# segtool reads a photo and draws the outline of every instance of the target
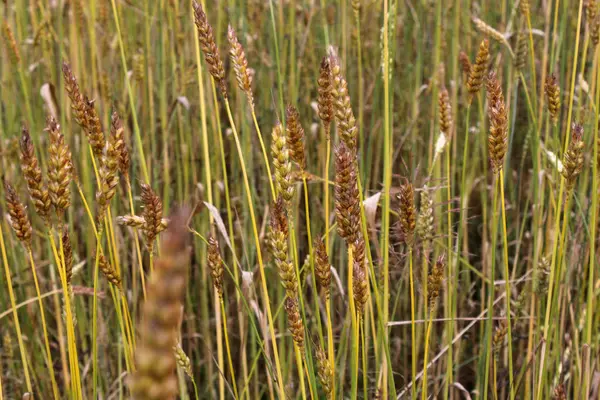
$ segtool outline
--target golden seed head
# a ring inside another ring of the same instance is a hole
[[[360,227],[360,202],[357,177],[357,166],[355,153],[352,152],[345,142],[341,141],[335,151],[335,211],[338,234],[345,239],[348,244],[352,244],[356,240]]]
[[[186,354],[181,347],[181,346],[178,342],[173,348],[174,353],[177,363],[181,369],[185,372],[187,376],[193,379],[192,369],[191,366],[191,362],[189,358]]]
[[[452,113],[449,95],[447,90],[444,86],[439,94],[439,102],[440,124],[440,128],[441,132],[445,135],[448,140],[451,137],[453,128]]]
[[[286,291],[287,296],[293,298],[297,296],[298,290],[298,279],[296,275],[293,263],[288,259],[288,225],[286,211],[282,197],[279,196],[272,208],[271,212],[270,223],[271,252],[282,283]]]
[[[71,153],[60,130],[60,126],[52,116],[48,116],[46,130],[49,134],[49,156],[48,165],[49,191],[50,197],[58,215],[61,216],[71,203],[70,183],[73,175],[73,168],[72,164]]]
[[[578,123],[572,123],[572,137],[563,159],[563,167],[562,174],[566,183],[567,190],[573,190],[577,177],[583,169],[584,158],[583,153],[584,146],[583,137],[583,126]]]
[[[525,31],[521,30],[518,34],[516,40],[516,46],[515,44],[516,52],[514,62],[515,68],[518,70],[522,70],[525,66],[527,59],[528,49],[528,36]]]
[[[208,263],[213,281],[213,284],[218,293],[220,297],[222,297],[223,291],[223,262],[221,256],[219,244],[217,240],[213,236],[208,239],[208,253],[207,257],[208,259]]]
[[[417,217],[414,202],[414,189],[411,183],[407,182],[400,186],[400,191],[398,195],[399,203],[399,231],[401,240],[408,246],[411,247],[414,240],[414,233],[416,226],[416,221]]]
[[[330,297],[331,271],[331,266],[325,245],[324,241],[319,237],[317,237],[314,242],[315,262],[315,275],[318,283],[320,287],[324,292],[326,298]]]
[[[143,230],[148,248],[151,250],[155,239],[161,230],[161,224],[163,208],[162,202],[160,199],[148,184],[142,184],[141,187],[142,190],[141,197],[144,208],[143,212],[144,224]]]
[[[120,290],[121,288],[121,278],[119,273],[108,261],[103,254],[100,254],[98,261],[98,267],[99,269],[108,281]]]
[[[202,6],[198,2],[194,1],[193,3],[195,22],[197,29],[200,46],[204,55],[209,71],[219,88],[224,98],[228,98],[227,88],[225,80],[225,71],[214,36],[213,30],[204,11]]]
[[[428,303],[433,306],[440,294],[442,287],[445,264],[444,255],[440,256],[431,270],[428,277],[428,285],[427,289],[428,299]]]
[[[84,98],[86,106],[85,113],[86,125],[83,127],[94,154],[100,158],[103,154],[105,139],[100,120],[94,105],[94,101],[88,99],[85,95]]]
[[[330,398],[333,386],[333,375],[331,369],[331,365],[328,359],[327,355],[325,351],[321,346],[317,344],[315,352],[316,358],[319,381],[327,398]]]
[[[358,258],[354,260],[353,267],[353,294],[357,312],[362,314],[369,295],[368,290],[368,284],[366,274],[364,261],[362,261]]]
[[[496,41],[500,43],[506,44],[506,39],[502,33],[498,31],[488,24],[482,20],[478,18],[473,18],[473,21],[477,30],[483,34],[490,37]]]
[[[524,16],[526,16],[529,14],[530,10],[530,5],[529,0],[520,0],[519,7]]]
[[[249,71],[247,59],[243,48],[238,39],[234,29],[229,24],[227,37],[230,45],[230,56],[234,69],[238,85],[242,91],[246,94],[251,105],[251,107],[254,107],[254,102],[252,90],[252,76]]]
[[[554,74],[550,74],[546,79],[544,87],[545,93],[547,98],[548,110],[551,119],[554,125],[557,125],[560,114],[561,104],[560,93],[560,89],[557,76]]]
[[[429,241],[433,239],[434,228],[433,223],[434,223],[433,210],[433,201],[429,193],[427,186],[425,186],[421,192],[420,208],[416,223],[416,231],[418,236],[424,241]]]
[[[304,130],[300,122],[300,118],[298,110],[290,104],[286,109],[286,120],[287,146],[289,149],[290,157],[301,169],[305,169],[305,160],[304,137]]]
[[[141,319],[136,331],[139,335],[135,352],[136,369],[129,383],[132,400],[176,400],[178,392],[178,384],[176,371],[177,361],[173,348],[177,343],[181,313],[186,288],[187,276],[190,263],[190,255],[188,243],[187,210],[181,210],[172,217],[161,244],[161,255],[157,260],[147,285],[147,294],[141,310]]]
[[[3,27],[4,35],[4,40],[8,47],[9,56],[12,63],[15,65],[19,64],[21,60],[19,49],[18,47],[11,28],[7,21],[4,21]]]
[[[113,112],[111,119],[111,133],[107,142],[105,150],[102,156],[102,160],[99,172],[99,187],[96,194],[96,198],[98,205],[98,211],[97,220],[100,221],[108,208],[111,200],[114,197],[119,180],[118,172],[119,168],[119,152],[120,140],[122,140],[122,126],[119,118],[116,112]]]
[[[488,149],[490,161],[493,170],[496,174],[502,169],[505,156],[507,151],[508,143],[508,117],[500,82],[497,77],[495,72],[491,71],[488,76],[487,83],[488,111],[488,115],[490,122],[490,129],[488,137]]]
[[[284,307],[287,317],[289,328],[289,330],[296,345],[300,349],[301,353],[304,349],[304,327],[302,319],[300,312],[299,305],[297,297],[291,297],[287,296],[284,303]]]
[[[506,320],[501,320],[499,324],[496,328],[492,341],[492,344],[496,357],[503,344],[506,335],[508,330],[508,325]]]
[[[4,183],[6,203],[7,210],[10,217],[10,223],[17,237],[28,249],[31,245],[32,226],[27,215],[25,206],[21,202],[13,186],[12,187],[6,180]]]
[[[336,120],[341,139],[353,153],[357,152],[358,131],[355,118],[353,113],[346,79],[341,70],[339,60],[335,57],[331,55],[330,60],[332,74],[333,90],[333,102]]]
[[[331,63],[329,57],[325,56],[321,61],[319,78],[318,79],[318,109],[319,117],[328,131],[331,122],[334,116],[333,95],[333,83]]]
[[[273,160],[273,164],[275,172],[275,180],[276,192],[278,196],[281,195],[286,203],[286,207],[289,207],[294,194],[294,187],[291,172],[290,154],[281,124],[278,121],[273,128],[272,135],[271,149]]]
[[[122,216],[118,216],[117,218],[117,222],[119,225],[123,225],[138,228],[143,228],[145,225],[145,219],[142,217],[134,215],[126,215]]]
[[[486,71],[489,58],[489,43],[488,39],[484,39],[481,43],[476,58],[475,63],[471,66],[467,83],[467,87],[469,94],[469,101],[471,102],[473,97],[478,93],[483,85],[484,77]]]
[[[49,223],[51,206],[52,204],[48,190],[42,179],[42,172],[34,150],[34,146],[27,128],[23,125],[20,143],[21,151],[21,168],[28,188],[29,194],[35,209],[39,216],[43,219],[45,223]]]

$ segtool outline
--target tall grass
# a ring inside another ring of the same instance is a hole
[[[0,74],[1,261],[0,294],[0,400],[31,395],[35,398],[235,399],[462,398],[501,399],[598,398],[600,322],[598,306],[598,198],[600,75],[600,5],[597,0],[444,1],[350,0],[228,1],[16,0],[0,6],[2,36]]]

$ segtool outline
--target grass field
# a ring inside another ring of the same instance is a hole
[[[600,399],[600,257],[598,253],[600,57],[600,3],[596,0],[202,0],[5,0],[0,3],[1,42],[0,49],[0,211],[0,400],[19,399],[491,399]]]

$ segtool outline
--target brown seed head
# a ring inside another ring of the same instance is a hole
[[[492,70],[488,76],[487,83],[488,111],[488,115],[490,122],[490,129],[488,137],[488,149],[490,161],[493,170],[496,174],[502,169],[505,155],[506,155],[508,143],[508,116],[500,83],[494,71]]]
[[[483,85],[484,77],[485,73],[487,69],[487,65],[489,58],[489,43],[488,39],[484,39],[481,43],[476,58],[475,63],[471,67],[467,83],[467,87],[469,94],[469,103],[471,102],[473,97],[478,93]]]
[[[21,167],[28,189],[30,197],[39,216],[43,219],[45,223],[49,223],[51,204],[51,199],[47,188],[43,182],[42,176],[42,172],[35,154],[34,147],[28,130],[24,125],[22,129],[22,134],[20,142],[21,152]]]
[[[230,56],[234,69],[238,85],[243,92],[247,95],[249,103],[254,107],[254,102],[252,90],[252,77],[249,72],[247,59],[244,50],[237,37],[234,29],[229,24],[227,37],[230,45]]]
[[[300,122],[300,118],[298,110],[290,104],[286,109],[286,116],[287,146],[289,149],[291,159],[303,170],[305,167],[304,132],[304,130]]]
[[[72,285],[71,284],[73,273],[73,250],[72,245],[68,231],[66,225],[63,229],[62,236],[61,240],[62,240],[64,259],[65,263],[65,267],[66,281],[68,285]]]
[[[411,247],[414,240],[414,233],[416,226],[417,215],[414,203],[414,189],[411,183],[407,182],[400,186],[400,191],[398,195],[399,203],[399,231],[401,240],[408,246]]]
[[[118,171],[127,178],[129,174],[130,158],[129,150],[125,138],[123,124],[116,111],[113,111],[111,118],[111,140],[113,141],[118,161]]]
[[[440,128],[442,132],[448,140],[451,137],[453,128],[452,113],[449,95],[447,90],[444,86],[439,94],[439,102],[440,124]]]
[[[142,184],[141,187],[142,190],[141,195],[142,202],[144,206],[143,215],[145,225],[144,223],[143,231],[146,239],[146,243],[149,250],[152,250],[154,241],[161,229],[161,224],[163,208],[162,203],[160,199],[148,184]]]
[[[221,298],[223,294],[223,262],[221,256],[219,244],[217,240],[213,237],[208,238],[208,263],[213,281],[213,284],[218,293]]]
[[[200,46],[204,55],[210,73],[219,87],[223,97],[228,98],[227,88],[225,80],[225,71],[214,36],[213,30],[202,7],[198,2],[194,1],[193,3],[195,22],[197,29]]]
[[[471,63],[468,56],[464,51],[460,51],[459,56],[459,62],[461,66],[461,68],[463,72],[467,77],[470,75],[471,67]]]
[[[352,152],[345,142],[340,142],[335,151],[335,210],[338,234],[345,239],[348,244],[352,244],[356,240],[358,232],[360,229],[360,203],[357,179],[357,166],[355,153]]]
[[[98,267],[99,269],[108,281],[120,290],[122,289],[121,283],[121,279],[120,275],[116,269],[107,261],[104,255],[100,254],[98,261]]]
[[[577,177],[583,169],[584,158],[583,155],[584,144],[583,139],[583,126],[578,123],[573,123],[572,128],[572,138],[563,159],[563,167],[562,174],[565,180],[567,190],[573,190]]]
[[[92,101],[82,94],[78,83],[69,64],[64,62],[62,68],[66,91],[71,101],[71,106],[76,121],[83,129],[95,155],[98,157],[102,156],[104,145],[104,136],[99,118]]]
[[[320,68],[320,72],[318,80],[318,100],[317,98],[318,106],[319,116],[327,131],[334,116],[333,95],[333,85],[332,70],[329,56],[325,56],[321,62]]]
[[[428,285],[427,289],[428,293],[428,301],[431,306],[433,306],[440,294],[441,288],[442,290],[443,275],[445,267],[445,263],[444,256],[440,256],[431,270],[428,277]]]
[[[280,123],[278,121],[273,128],[272,133],[272,137],[271,148],[275,172],[276,194],[282,196],[286,204],[289,209],[294,193],[294,188],[291,176],[291,166],[289,150],[287,144],[286,139],[283,134],[283,130]]]
[[[368,286],[364,262],[362,262],[358,259],[355,259],[353,265],[353,293],[356,309],[358,313],[362,314],[363,310],[368,298]]]
[[[330,56],[330,62],[332,70],[333,85],[333,102],[336,120],[341,139],[353,153],[357,153],[357,142],[358,130],[356,124],[356,120],[353,113],[349,94],[347,81],[342,73],[339,61],[335,56]]]
[[[561,105],[560,93],[560,89],[557,76],[554,74],[550,74],[546,79],[544,87],[546,96],[547,96],[548,110],[551,119],[554,125],[557,125],[560,113]]]
[[[325,245],[324,241],[319,237],[317,237],[314,242],[315,260],[315,275],[318,283],[324,292],[326,300],[330,295],[331,273],[331,266]]]
[[[46,130],[49,134],[49,156],[48,165],[49,191],[50,197],[58,215],[61,216],[71,203],[70,183],[72,178],[72,164],[71,153],[60,130],[60,126],[52,116],[48,116]]]
[[[327,399],[331,398],[331,394],[333,386],[333,375],[331,369],[331,365],[328,359],[327,355],[325,351],[321,346],[317,344],[316,347],[316,356],[318,376],[322,387]]]
[[[7,210],[10,217],[10,223],[18,239],[28,248],[31,246],[31,241],[32,227],[29,219],[27,215],[25,206],[21,202],[14,188],[6,180],[4,183],[6,202]]]
[[[301,353],[304,349],[304,327],[302,319],[300,312],[299,305],[297,297],[289,297],[289,296],[285,298],[284,307],[287,317],[289,328],[289,330],[296,345],[300,349]]]
[[[186,212],[182,210],[172,217],[169,227],[163,236],[161,247],[161,256],[156,262],[147,287],[147,296],[141,310],[141,321],[137,329],[139,337],[135,351],[136,369],[130,381],[130,389],[133,400],[176,400],[178,392],[178,384],[176,372],[177,361],[173,349],[177,342],[183,300],[186,289],[187,273],[190,262],[186,221]]]
[[[567,400],[567,395],[566,390],[563,383],[559,383],[555,388],[552,395],[553,399],[558,400]]]
[[[7,21],[4,21],[3,27],[5,44],[7,44],[9,56],[11,61],[13,65],[19,64],[21,60],[19,49],[18,47],[11,28]]]

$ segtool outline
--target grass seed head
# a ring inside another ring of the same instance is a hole
[[[459,62],[461,66],[461,68],[463,72],[467,78],[470,74],[471,68],[471,63],[468,56],[464,51],[460,51],[459,56]]]
[[[125,140],[124,129],[122,122],[116,111],[113,111],[111,118],[111,136],[108,143],[112,142],[116,152],[118,171],[126,177],[129,175],[130,157],[128,146]]]
[[[118,171],[119,171],[120,141],[120,136],[122,139],[122,131],[123,127],[117,114],[114,111],[111,118],[111,133],[107,142],[105,150],[102,156],[102,160],[99,172],[99,187],[96,194],[96,198],[98,205],[98,213],[97,217],[99,222],[103,217],[113,197],[114,197],[119,180]]]
[[[357,237],[357,234],[360,229],[360,203],[357,176],[357,167],[355,155],[343,140],[337,147],[335,153],[335,210],[338,234],[350,244],[354,243]]]
[[[353,265],[353,294],[356,307],[357,311],[362,314],[366,303],[368,298],[368,284],[366,274],[364,261],[362,261],[359,259],[355,259]]]
[[[291,297],[287,296],[284,303],[284,307],[287,317],[290,332],[295,343],[302,353],[304,349],[304,327],[301,315],[300,314],[299,303],[297,297]]]
[[[20,200],[13,186],[5,181],[4,183],[6,203],[7,210],[10,217],[10,223],[18,239],[29,249],[31,245],[32,226],[26,212],[26,208]]]
[[[330,363],[327,356],[325,350],[317,343],[315,353],[317,365],[317,369],[319,381],[327,399],[331,398],[331,394],[333,387],[333,376]]]
[[[442,132],[447,138],[451,137],[453,126],[452,116],[452,112],[448,90],[444,86],[439,93],[439,102],[440,124],[440,128]]]
[[[68,230],[67,226],[64,226],[61,238],[62,242],[64,258],[65,265],[65,269],[66,281],[69,286],[71,285],[73,273],[73,249],[72,244]]]
[[[478,93],[483,85],[483,83],[490,55],[489,52],[489,43],[488,39],[484,39],[481,43],[476,58],[475,63],[471,66],[467,83],[467,89],[469,93],[469,103],[471,102],[473,97]]]
[[[227,86],[225,80],[225,71],[215,39],[212,27],[209,23],[202,6],[196,1],[193,2],[195,24],[196,24],[200,46],[204,55],[209,71],[219,88],[224,98],[228,98]]]
[[[563,159],[563,171],[562,173],[566,183],[567,190],[573,190],[577,177],[583,169],[584,158],[583,153],[584,146],[583,137],[583,126],[576,122],[572,124],[572,137]]]
[[[300,122],[300,118],[298,110],[290,104],[286,109],[286,120],[287,142],[287,146],[289,150],[291,159],[303,170],[305,167],[305,160],[304,137],[304,130]]]
[[[330,297],[331,273],[331,266],[325,245],[324,241],[319,237],[317,237],[314,242],[315,260],[315,275],[320,286],[324,292],[326,298]]]
[[[286,211],[282,197],[279,196],[272,208],[271,212],[270,223],[271,250],[282,284],[286,291],[286,295],[291,298],[296,297],[298,292],[298,282],[293,263],[289,260],[288,253],[288,225]]]
[[[329,129],[330,124],[334,117],[333,94],[333,81],[331,63],[329,56],[325,56],[321,61],[320,70],[318,81],[318,113],[320,118],[327,130]]]
[[[348,84],[344,75],[343,75],[339,61],[336,56],[330,56],[330,62],[332,70],[333,86],[333,102],[336,120],[341,139],[353,153],[357,153],[357,147],[358,131],[354,114],[352,110],[351,102],[348,89]]]
[[[217,292],[221,298],[223,294],[223,262],[221,256],[219,244],[217,240],[213,237],[208,238],[208,263],[213,281],[213,285],[217,291]]]
[[[495,72],[491,71],[488,76],[487,83],[488,111],[488,115],[490,122],[490,130],[488,136],[488,149],[490,161],[493,170],[496,174],[502,169],[505,156],[507,152],[508,140],[508,115],[500,82]]]
[[[9,57],[13,65],[17,65],[21,62],[20,52],[11,28],[7,21],[4,21],[3,27],[4,39],[6,44],[8,48]]]
[[[428,277],[428,286],[427,288],[428,302],[432,308],[433,307],[439,296],[442,289],[443,277],[445,266],[445,260],[443,255],[438,258],[438,259],[431,270]]]
[[[121,277],[119,273],[108,261],[103,254],[100,254],[98,261],[98,265],[99,269],[108,281],[112,284],[119,289],[121,289]]]
[[[407,182],[400,186],[400,191],[398,195],[399,203],[399,222],[400,238],[407,246],[411,247],[413,243],[417,217],[414,201],[414,193],[413,184]]]
[[[147,247],[152,251],[153,247],[154,241],[161,230],[161,226],[163,207],[162,202],[158,196],[147,183],[141,185],[141,197],[144,208],[143,212],[144,224],[143,230],[146,240]]]
[[[29,194],[35,209],[39,216],[43,219],[45,223],[49,223],[51,206],[52,202],[47,187],[43,182],[42,173],[38,160],[35,154],[34,146],[29,131],[24,125],[22,131],[22,135],[20,141],[21,155],[20,159],[21,167],[28,188]]]
[[[177,343],[179,324],[186,288],[190,258],[186,220],[188,216],[186,210],[180,210],[171,219],[169,227],[163,236],[161,247],[161,255],[157,260],[147,285],[147,294],[141,312],[141,321],[137,329],[139,337],[135,351],[136,370],[132,375],[129,385],[133,400],[176,400],[178,392],[178,384],[176,370],[177,361],[173,348]]]
[[[192,369],[191,366],[191,362],[189,358],[182,349],[179,343],[173,347],[173,351],[176,359],[176,361],[180,368],[185,372],[187,376],[193,379]]]
[[[234,29],[229,24],[227,37],[230,47],[230,56],[234,69],[239,88],[245,93],[252,107],[254,107],[254,100],[252,90],[252,76],[249,71],[247,59],[243,48],[238,39]]]
[[[546,79],[544,87],[545,93],[547,98],[548,110],[552,123],[556,126],[559,118],[561,106],[560,89],[557,76],[554,74],[550,74]]]
[[[434,229],[433,222],[434,224],[433,209],[433,201],[426,185],[421,192],[420,208],[416,223],[416,232],[419,237],[424,241],[431,241],[433,238]]]
[[[48,163],[49,191],[50,197],[58,215],[61,216],[71,203],[71,196],[70,185],[73,175],[73,171],[71,153],[60,130],[60,126],[52,116],[48,116],[46,130],[49,134],[49,158]]]
[[[289,208],[294,194],[294,187],[291,175],[291,169],[290,154],[281,124],[278,121],[273,128],[272,133],[271,149],[275,174],[276,194],[282,196],[286,204],[286,207]]]
[[[514,62],[515,68],[522,71],[526,64],[528,51],[528,37],[527,33],[522,29],[517,35],[516,43],[515,47],[516,51]]]

